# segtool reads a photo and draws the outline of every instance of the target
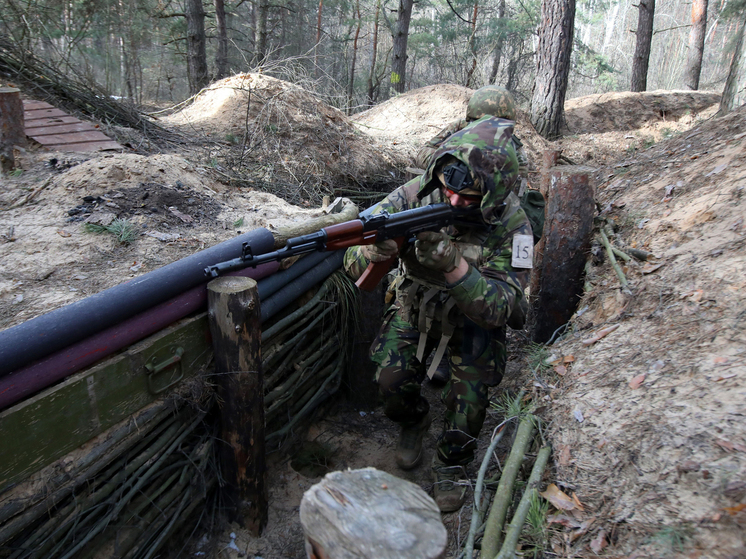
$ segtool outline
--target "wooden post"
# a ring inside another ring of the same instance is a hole
[[[268,518],[264,426],[263,374],[261,368],[261,339],[259,299],[255,279],[229,276],[215,279],[208,284],[208,314],[215,358],[215,370],[221,409],[221,439],[223,443],[220,450],[221,472],[225,483],[223,490],[229,517],[243,525],[255,536],[260,535]]]
[[[14,147],[26,147],[26,140],[24,122],[23,103],[20,96],[20,90],[12,87],[0,87],[0,169],[5,172],[13,171],[15,165],[14,152]]]
[[[353,557],[361,559],[439,559],[445,556],[447,533],[441,519],[441,514],[434,500],[417,485],[373,468],[333,472],[305,492],[300,507],[300,517],[306,540],[306,551],[309,559],[337,559]]]
[[[547,342],[558,328],[569,321],[576,309],[583,292],[583,276],[585,264],[590,249],[595,209],[593,188],[589,185],[590,168],[577,166],[556,166],[550,170],[547,212],[542,249],[539,264],[535,264],[531,285],[531,292],[535,321],[533,335],[534,341],[541,343]]]
[[[541,288],[541,269],[548,231],[548,211],[547,211],[550,192],[551,173],[551,169],[556,166],[562,151],[553,149],[548,149],[543,152],[540,183],[539,187],[542,195],[547,203],[545,206],[545,225],[542,237],[536,245],[534,249],[534,259],[529,291],[530,294],[529,299],[530,306],[535,310],[536,300]]]
[[[561,150],[548,149],[543,152],[540,187],[540,190],[545,199],[548,197],[550,182],[550,175],[551,169],[557,165],[561,154]]]

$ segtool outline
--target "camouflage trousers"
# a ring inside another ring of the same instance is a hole
[[[485,330],[467,319],[463,327],[457,328],[449,342],[447,354],[450,378],[440,394],[446,408],[443,430],[438,439],[437,452],[440,459],[447,464],[467,464],[473,460],[479,433],[485,418],[488,401],[488,387],[499,384],[505,367],[506,359],[505,328]],[[377,364],[376,379],[387,417],[405,427],[414,426],[429,412],[429,404],[421,394],[421,386],[426,374],[425,360],[438,344],[441,330],[436,327],[429,333],[423,363],[416,356],[420,334],[415,325],[405,320],[397,307],[393,306],[387,313],[380,331],[371,348],[371,359]]]

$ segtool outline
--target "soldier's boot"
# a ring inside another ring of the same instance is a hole
[[[404,470],[409,470],[415,468],[420,462],[422,458],[422,444],[424,436],[427,432],[431,423],[431,417],[429,411],[418,423],[410,427],[402,427],[398,443],[395,454],[395,459],[398,466]]]
[[[434,483],[433,489],[434,499],[440,510],[445,513],[459,510],[465,502],[467,489],[469,482],[465,468],[460,465],[449,465],[441,461],[436,454],[433,458],[432,463],[432,472]]]

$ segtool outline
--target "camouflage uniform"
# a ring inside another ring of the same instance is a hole
[[[441,130],[436,136],[432,138],[422,147],[418,151],[414,158],[415,168],[424,169],[429,165],[432,156],[435,152],[449,136],[469,125],[472,121],[465,119],[461,119],[450,124]],[[511,138],[518,162],[518,174],[521,179],[528,179],[529,163],[528,157],[522,143],[518,137],[513,134]],[[520,181],[516,183],[516,193],[518,193],[517,189],[520,185]]]
[[[478,89],[472,95],[467,105],[466,118],[453,122],[443,129],[424,146],[420,149],[415,157],[415,166],[424,169],[428,166],[431,157],[440,145],[451,135],[467,126],[471,123],[485,116],[490,116],[515,121],[516,115],[516,104],[512,94],[502,87],[489,85]],[[522,180],[518,184],[519,188],[528,178],[529,162],[527,155],[519,138],[513,134],[511,138],[519,164],[518,172]]]
[[[518,164],[510,138],[513,122],[485,116],[450,137],[436,152],[424,174],[400,187],[384,199],[373,211],[393,213],[429,204],[447,201],[434,174],[436,163],[442,157],[450,154],[468,165],[475,180],[475,188],[483,193],[481,212],[483,221],[469,228],[444,228],[470,266],[466,275],[454,284],[447,284],[442,273],[422,266],[417,260],[413,246],[405,247],[401,253],[398,274],[391,287],[397,297],[386,313],[381,329],[371,348],[371,357],[377,365],[376,377],[387,416],[404,427],[415,425],[428,413],[428,402],[420,395],[420,385],[425,376],[425,358],[437,347],[433,362],[437,364],[447,348],[450,378],[443,390],[442,397],[447,408],[444,430],[438,441],[438,457],[447,464],[464,464],[472,461],[478,435],[485,417],[488,400],[488,387],[500,383],[506,362],[505,324],[522,301],[531,270],[512,268],[512,239],[515,234],[531,235],[531,228],[516,196],[510,190],[517,177]],[[359,277],[368,264],[359,247],[353,247],[345,254],[345,268],[352,277]]]

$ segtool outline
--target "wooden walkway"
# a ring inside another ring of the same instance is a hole
[[[24,101],[24,118],[26,135],[48,149],[57,151],[88,152],[108,150],[124,150],[122,146],[104,134],[93,125],[73,117],[45,102],[30,100]]]

